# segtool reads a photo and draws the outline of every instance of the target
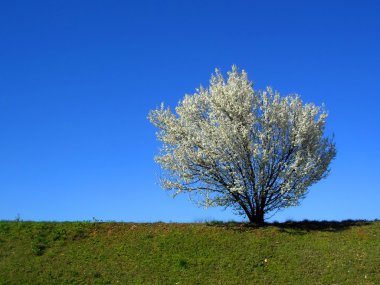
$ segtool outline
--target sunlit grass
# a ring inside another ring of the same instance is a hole
[[[351,221],[339,222],[293,222],[270,224],[260,228],[251,227],[247,224],[214,222],[189,224],[163,223],[140,224],[134,223],[68,222],[37,222],[3,221],[0,225],[0,284],[380,284],[380,222]]]

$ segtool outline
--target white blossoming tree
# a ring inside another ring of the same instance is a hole
[[[304,104],[298,95],[282,96],[268,87],[265,91],[255,91],[245,71],[240,72],[234,65],[226,81],[218,70],[211,78],[209,89],[199,88],[194,95],[186,95],[176,108],[174,113],[163,105],[159,108],[150,112],[148,118],[158,128],[157,137],[163,144],[160,154],[154,158],[164,171],[160,181],[163,188],[174,191],[174,196],[185,191],[199,205],[207,207],[212,206],[232,207],[239,214],[247,216],[250,222],[262,225],[266,213],[287,207],[297,205],[312,184],[327,176],[329,164],[336,154],[335,146],[331,138],[323,137],[327,113],[319,107],[312,104]]]

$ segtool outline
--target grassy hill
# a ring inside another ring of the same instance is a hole
[[[380,284],[380,222],[351,221],[337,222],[294,222],[269,224],[261,228],[254,228],[244,224],[234,223],[177,224],[155,223],[150,224],[83,222],[37,222],[3,221],[0,224],[0,284]]]

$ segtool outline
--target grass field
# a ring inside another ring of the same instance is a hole
[[[337,222],[293,222],[269,224],[261,228],[251,227],[245,224],[216,222],[192,224],[158,223],[142,224],[126,223],[80,222],[40,222],[0,221],[0,284],[380,284],[380,222],[351,221]]]

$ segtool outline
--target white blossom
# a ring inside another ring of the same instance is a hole
[[[324,132],[327,114],[323,109],[312,104],[304,104],[298,95],[281,96],[278,92],[269,87],[263,91],[255,91],[245,71],[240,72],[233,66],[226,81],[218,70],[211,76],[210,85],[207,89],[200,87],[195,94],[185,96],[173,112],[162,103],[161,107],[150,112],[148,118],[158,128],[157,137],[163,144],[159,155],[154,158],[160,164],[165,173],[160,181],[163,188],[174,191],[174,195],[184,192],[190,193],[192,200],[202,206],[232,206],[238,213],[247,215],[250,221],[262,223],[265,213],[286,207],[297,205],[310,186],[326,176],[329,171],[328,166],[336,154],[335,146],[331,138],[324,137]]]

